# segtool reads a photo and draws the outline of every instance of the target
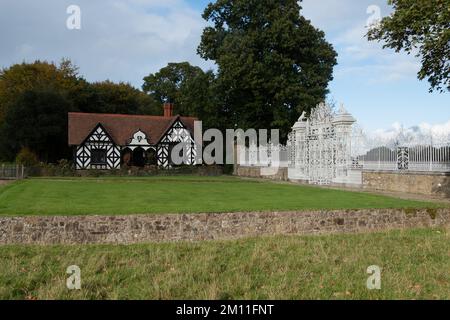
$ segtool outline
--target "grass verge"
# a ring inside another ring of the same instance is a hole
[[[100,246],[8,246],[0,247],[0,299],[450,299],[450,246],[449,229],[421,229],[373,234],[308,237],[279,237],[257,238],[234,241],[156,244],[121,246],[104,245]],[[71,291],[66,288],[66,267],[77,264],[81,269],[82,290]],[[368,275],[365,270],[372,265],[381,266],[382,290],[369,291],[366,286]]]

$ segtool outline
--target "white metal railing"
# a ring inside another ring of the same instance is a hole
[[[394,148],[382,147],[375,148],[362,155],[353,158],[353,164],[364,170],[409,171],[438,172],[450,172],[450,143],[436,146],[428,145],[419,145],[407,147],[398,147]]]
[[[240,148],[238,156],[239,161],[239,165],[246,167],[287,167],[289,158],[288,153],[289,151],[287,147],[282,145],[275,146],[271,145],[256,147],[256,145],[252,145],[247,148]]]
[[[352,169],[387,171],[408,171],[431,172],[450,172],[450,143],[445,146],[426,146],[400,147],[393,148],[383,147],[374,148],[363,155],[352,158]],[[241,166],[252,167],[288,167],[290,163],[290,158],[295,157],[295,163],[300,166],[304,164],[301,155],[297,154],[292,155],[292,151],[290,146],[273,146],[261,147],[251,146],[242,150],[239,156]]]
[[[0,180],[8,180],[23,179],[25,175],[25,167],[22,165],[2,164],[0,166]]]

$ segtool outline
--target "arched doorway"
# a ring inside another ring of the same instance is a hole
[[[140,148],[137,148],[133,150],[132,157],[132,166],[139,167],[144,167],[146,163],[145,154],[145,153],[144,149]]]

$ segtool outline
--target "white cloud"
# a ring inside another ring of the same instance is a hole
[[[437,138],[442,137],[447,137],[447,140],[450,140],[450,119],[448,122],[441,124],[432,125],[427,123],[422,123],[419,125],[419,129],[423,132],[427,132],[431,134],[432,136]]]
[[[386,83],[399,81],[405,79],[415,78],[420,68],[420,60],[413,55],[408,55],[404,53],[397,53],[390,49],[383,49],[381,43],[373,42],[369,42],[365,36],[368,30],[365,26],[362,20],[360,24],[353,27],[340,34],[334,41],[340,48],[340,62],[343,64],[337,68],[336,75],[339,80],[339,76],[352,76],[356,75],[365,77],[366,81],[371,84],[378,83]]]
[[[354,0],[323,0],[319,1],[315,0],[304,0],[299,4],[302,8],[302,14],[307,18],[311,20],[314,26],[324,30],[339,29],[346,26],[350,17],[354,17],[358,15],[358,13],[365,16],[366,14],[362,6],[361,8],[361,2],[356,3],[356,6]]]
[[[356,76],[364,79],[368,84],[391,83],[406,79],[413,79],[415,78],[420,67],[420,63],[416,61],[411,61],[406,59],[393,56],[383,61],[377,63],[354,66],[350,65],[337,68],[335,74],[337,80],[347,77],[352,77]]]
[[[387,147],[393,149],[399,146],[407,147],[426,146],[432,145],[436,147],[450,146],[450,119],[448,122],[440,124],[435,124],[423,123],[419,125],[408,128],[405,128],[400,122],[394,122],[389,129],[379,129],[369,132],[367,132],[357,125],[354,128],[354,133],[352,145],[352,156],[359,156],[365,154],[369,151],[381,147]]]
[[[385,129],[379,129],[367,134],[367,137],[372,140],[375,145],[385,145],[390,146],[396,143],[407,145],[440,144],[450,144],[450,120],[444,123],[438,124],[423,123],[406,129],[401,123],[397,122],[392,124],[391,128]]]
[[[142,85],[142,78],[150,73],[155,72],[170,62],[189,61],[206,69],[214,66],[212,63],[203,61],[196,53],[202,32],[206,24],[199,12],[192,10],[184,0],[125,0],[103,1],[79,0],[75,2],[81,9],[81,30],[67,30],[65,20],[69,17],[65,9],[72,4],[73,0],[43,0],[38,3],[33,0],[24,0],[19,2],[14,0],[2,0],[0,4],[0,29],[2,33],[2,49],[0,53],[0,66],[6,67],[14,63],[39,59],[43,60],[58,61],[64,57],[70,58],[80,67],[80,71],[88,80],[95,81],[110,79],[114,81],[127,81],[138,87]]]
[[[392,83],[407,79],[415,79],[420,68],[420,62],[416,57],[401,53],[397,53],[389,49],[383,49],[381,43],[368,41],[366,37],[368,22],[380,17],[389,15],[393,9],[383,0],[363,0],[359,1],[349,0],[305,0],[301,3],[304,8],[303,13],[307,18],[311,19],[312,23],[326,32],[327,38],[335,47],[339,53],[338,64],[335,73],[337,81],[352,77],[361,77],[366,84]]]

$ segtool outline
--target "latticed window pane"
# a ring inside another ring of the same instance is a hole
[[[95,165],[103,165],[107,163],[107,155],[106,150],[98,149],[93,149],[91,152],[91,163]]]

